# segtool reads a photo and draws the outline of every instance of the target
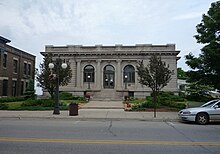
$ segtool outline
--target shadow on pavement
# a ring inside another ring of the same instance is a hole
[[[198,124],[196,122],[184,121],[178,121],[181,123],[191,125],[200,125]],[[220,125],[220,124],[219,120],[218,122],[210,122],[206,125]],[[205,126],[203,125],[201,125],[201,126]]]

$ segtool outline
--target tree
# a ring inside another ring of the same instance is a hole
[[[183,68],[177,68],[177,78],[179,79],[186,80],[187,78],[187,73],[183,70],[181,69]]]
[[[197,43],[200,43],[205,45],[201,50],[201,54],[197,57],[195,57],[191,52],[190,54],[186,56],[186,64],[192,68],[193,70],[189,71],[188,74],[190,78],[189,77],[189,82],[195,82],[195,81],[200,84],[209,85],[210,85],[217,89],[220,89],[220,35],[220,1],[217,1],[212,3],[210,8],[207,13],[208,14],[203,14],[201,23],[200,23],[196,26],[198,34],[194,36],[197,40]]]
[[[139,78],[139,83],[141,83],[143,85],[150,87],[152,90],[154,106],[154,117],[156,117],[156,112],[157,98],[160,90],[165,86],[166,86],[171,79],[171,72],[168,65],[167,67],[165,62],[162,62],[161,57],[158,57],[155,55],[152,56],[151,56],[149,65],[146,67],[144,66],[143,61],[139,63],[139,64],[137,67],[137,71]]]
[[[28,86],[24,93],[24,95],[26,99],[30,98],[34,99],[35,97],[35,93],[34,84],[34,80],[30,79],[29,82]]]
[[[189,84],[188,83],[186,91],[188,95],[187,98],[191,100],[198,101],[207,101],[207,97],[205,97],[204,92],[208,91],[213,90],[213,87],[211,87],[207,85],[203,85],[196,83],[198,82],[194,82]]]
[[[43,88],[44,89],[48,90],[48,91],[52,98],[54,97],[54,90],[56,86],[56,77],[59,77],[59,86],[63,86],[68,85],[72,77],[72,72],[69,64],[68,64],[66,69],[60,68],[62,67],[57,65],[59,64],[60,66],[61,62],[61,59],[57,58],[55,62],[52,61],[52,54],[46,54],[44,58],[44,62],[39,65],[40,70],[41,71],[37,73],[37,76],[38,86]],[[55,66],[51,73],[51,71],[49,68],[49,63],[50,63],[53,62]]]

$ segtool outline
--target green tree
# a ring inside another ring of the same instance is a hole
[[[186,80],[187,78],[187,73],[183,70],[181,69],[183,68],[177,68],[177,78],[180,79]]]
[[[140,79],[138,79],[141,84],[149,87],[153,90],[152,91],[154,106],[154,117],[156,117],[156,112],[157,100],[160,90],[165,86],[166,86],[171,79],[171,72],[168,65],[167,67],[165,62],[162,62],[161,57],[156,57],[158,56],[154,55],[150,57],[150,62],[147,67],[144,66],[143,61],[139,63],[137,67],[137,71],[139,78]]]
[[[203,85],[196,83],[198,82],[194,82],[189,84],[188,83],[186,91],[188,95],[188,97],[187,95],[188,99],[196,101],[207,101],[207,97],[205,96],[203,92],[207,91],[214,90],[213,87],[211,87],[207,85]]]
[[[192,68],[192,70],[188,72],[189,77],[189,82],[195,82],[195,81],[199,84],[210,85],[217,89],[220,89],[220,1],[212,2],[211,6],[208,11],[207,14],[203,14],[201,23],[200,23],[196,26],[198,34],[194,36],[197,40],[198,43],[204,44],[204,46],[201,50],[201,54],[197,57],[195,57],[191,52],[190,54],[186,56],[186,64]]]
[[[37,73],[37,76],[38,86],[43,88],[44,89],[48,91],[52,98],[54,98],[54,93],[56,85],[57,80],[56,80],[58,76],[59,78],[59,86],[63,86],[68,85],[72,77],[72,72],[69,64],[67,62],[67,67],[68,68],[64,69],[60,66],[61,64],[61,59],[57,58],[55,62],[53,62],[52,55],[53,54],[46,54],[44,58],[44,62],[39,65],[40,70],[41,71]],[[50,71],[49,64],[50,62],[54,63],[54,68],[51,70]]]
[[[34,99],[35,97],[35,93],[34,84],[34,80],[30,79],[29,82],[28,86],[24,93],[25,98],[28,98],[26,99],[30,98]]]

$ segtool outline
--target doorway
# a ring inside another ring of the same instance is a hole
[[[106,65],[104,68],[103,74],[104,88],[109,89],[114,89],[115,83],[115,70],[113,66],[111,65]]]

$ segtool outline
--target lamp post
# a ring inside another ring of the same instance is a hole
[[[87,76],[88,80],[88,89],[90,89],[90,80],[91,76],[89,75]]]
[[[52,69],[55,67],[56,72],[55,76],[56,78],[55,77],[56,83],[55,98],[54,109],[53,114],[58,114],[58,115],[60,114],[59,105],[59,72],[60,74],[59,69],[60,65],[61,67],[61,68],[65,69],[67,68],[67,64],[66,63],[62,63],[61,65],[61,60],[62,59],[58,58],[56,60],[56,68],[54,65],[53,63],[49,63],[49,67],[51,71],[52,74]]]
[[[125,80],[125,89],[127,89],[127,80],[128,76],[126,75],[124,76]]]

